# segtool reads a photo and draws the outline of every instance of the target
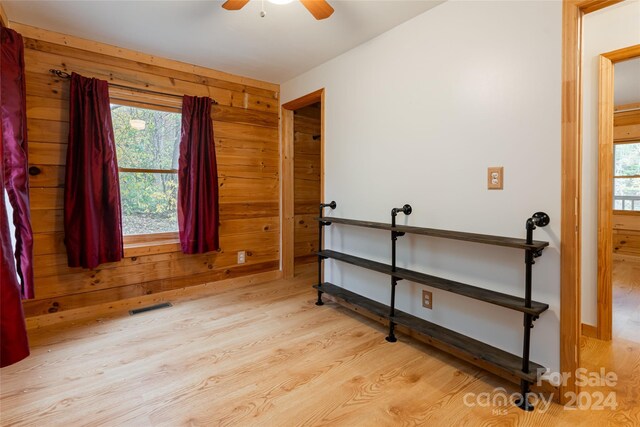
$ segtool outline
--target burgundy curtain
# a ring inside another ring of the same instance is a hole
[[[182,251],[188,254],[203,253],[219,249],[218,222],[219,218],[218,205],[218,192],[217,169],[211,112],[211,99],[206,97],[197,97],[183,96],[182,121],[179,163],[178,216],[179,230]]]
[[[65,243],[70,267],[94,268],[102,263],[119,261],[123,256],[123,250],[119,185],[116,154],[107,82],[91,78],[85,78],[73,72],[71,79],[70,92],[70,121],[69,140],[66,163],[64,202]]]
[[[28,168],[28,153],[26,129],[26,95],[25,91],[23,45],[22,37],[15,31],[1,27],[0,32],[1,45],[0,62],[0,113],[1,117],[0,166],[0,258],[0,368],[22,360],[29,355],[29,350],[21,298],[34,298],[33,284],[32,253],[33,238],[30,221]],[[15,253],[11,238],[5,196],[5,191],[13,210],[13,223],[15,227]]]

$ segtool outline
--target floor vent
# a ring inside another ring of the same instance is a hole
[[[139,314],[150,311],[169,307],[172,307],[172,304],[168,302],[164,303],[162,303],[146,307],[130,310],[128,314],[133,315]]]

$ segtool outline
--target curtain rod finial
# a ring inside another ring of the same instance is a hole
[[[55,69],[50,69],[49,72],[61,78],[71,78],[71,74],[68,73],[64,71]]]

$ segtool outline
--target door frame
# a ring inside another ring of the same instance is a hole
[[[582,174],[582,24],[584,15],[616,4],[623,0],[563,0],[562,23],[562,105],[561,128],[561,163],[562,167],[561,198],[561,299],[560,322],[560,371],[574,375],[580,364],[581,308],[581,232]],[[560,401],[565,404],[572,395],[576,395],[580,390],[574,380],[560,386]]]
[[[324,151],[325,131],[324,127],[325,109],[325,89],[321,88],[313,92],[281,105],[281,125],[282,139],[281,152],[282,188],[281,234],[282,238],[281,251],[281,258],[283,278],[292,278],[294,274],[295,247],[294,243],[295,229],[294,218],[295,214],[294,209],[294,111],[317,102],[321,102],[320,163],[320,199],[324,201]]]
[[[597,324],[597,339],[612,340],[612,315],[613,310],[612,287],[613,235],[612,227],[613,223],[613,180],[614,112],[614,64],[640,57],[640,45],[634,45],[600,55],[599,61],[598,136],[598,234]]]

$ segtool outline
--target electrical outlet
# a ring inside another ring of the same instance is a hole
[[[488,189],[492,190],[496,189],[497,190],[503,190],[504,167],[489,167],[488,170],[488,182],[487,180]]]
[[[432,309],[433,301],[433,299],[432,292],[423,289],[422,294],[422,303],[423,307],[428,309]]]
[[[240,264],[244,264],[246,261],[246,255],[245,251],[239,251],[237,254],[237,263]]]

